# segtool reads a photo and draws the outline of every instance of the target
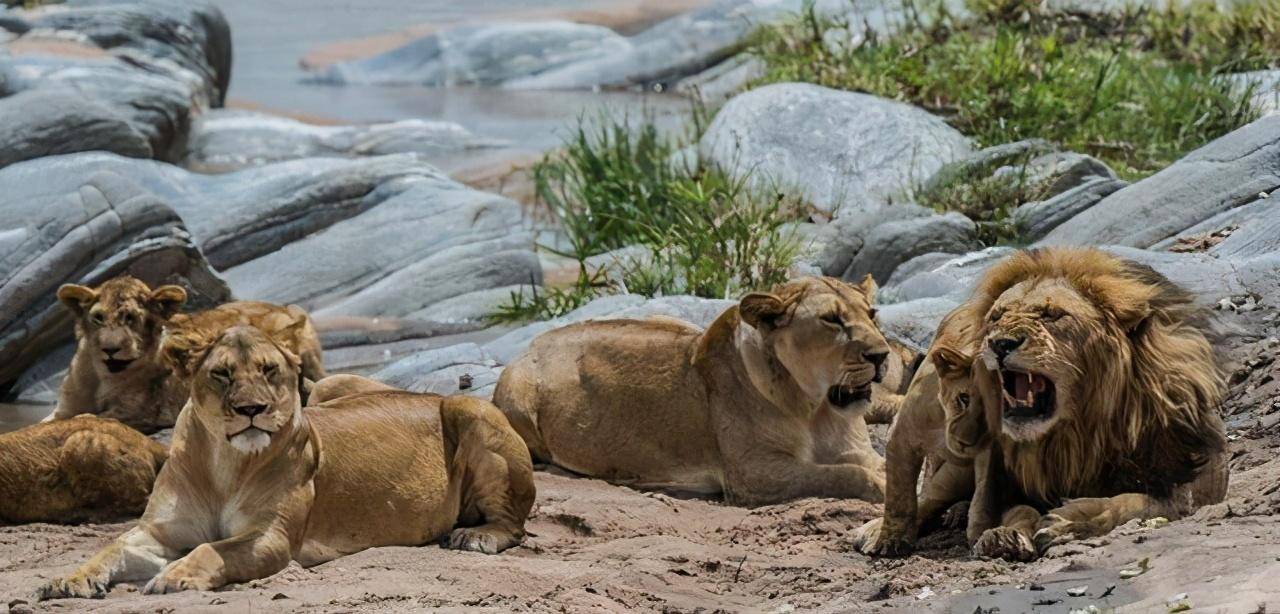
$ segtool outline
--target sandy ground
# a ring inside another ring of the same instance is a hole
[[[1105,537],[1056,547],[1038,562],[1022,564],[972,558],[958,530],[946,530],[924,537],[921,550],[908,558],[873,560],[850,551],[851,532],[881,510],[865,502],[809,499],[754,510],[630,489],[543,468],[537,474],[538,497],[524,545],[497,556],[446,551],[435,545],[373,549],[306,570],[295,565],[270,578],[214,591],[143,597],[134,586],[118,585],[105,600],[71,600],[28,604],[30,592],[46,578],[65,573],[126,528],[130,523],[76,526],[32,525],[0,528],[0,602],[15,611],[186,612],[503,611],[835,611],[1064,612],[1091,605],[1125,611],[1168,611],[1183,597],[1198,612],[1280,612],[1280,392],[1275,363],[1275,315],[1251,314],[1237,321],[1257,337],[1222,350],[1232,374],[1232,394],[1225,408],[1232,441],[1232,484],[1227,502],[1201,510],[1196,516],[1154,528],[1131,523]],[[1125,580],[1119,572],[1147,561],[1146,572]]]

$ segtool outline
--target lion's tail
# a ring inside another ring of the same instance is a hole
[[[538,396],[536,367],[532,356],[526,354],[505,367],[497,382],[493,398],[493,402],[504,414],[511,425],[524,441],[534,462],[547,463],[551,462],[551,454],[538,428],[537,411]]]

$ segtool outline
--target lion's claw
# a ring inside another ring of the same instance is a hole
[[[107,582],[94,578],[77,575],[65,578],[60,578],[48,582],[35,591],[35,600],[40,601],[67,598],[85,598],[100,599],[105,598],[108,590]]]
[[[1021,533],[1009,527],[996,527],[983,533],[974,546],[974,553],[979,556],[987,558],[998,558],[1013,561],[1030,561],[1036,559],[1037,551],[1031,540]]]
[[[897,535],[884,529],[883,518],[879,518],[868,522],[859,528],[854,540],[855,548],[864,555],[880,557],[895,557],[909,554],[914,548],[914,541],[907,536]]]

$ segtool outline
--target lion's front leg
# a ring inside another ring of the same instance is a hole
[[[1176,510],[1172,504],[1140,493],[1128,493],[1111,497],[1073,499],[1063,506],[1052,510],[1039,521],[1034,536],[1034,544],[1039,552],[1043,552],[1050,547],[1076,540],[1102,536],[1112,531],[1115,527],[1135,519],[1147,519],[1159,516],[1176,517]]]
[[[924,457],[920,449],[906,436],[895,436],[896,430],[891,433],[886,449],[885,509],[883,518],[871,521],[860,528],[855,539],[855,546],[861,553],[873,556],[897,556],[911,551],[917,536],[917,484]]]
[[[733,503],[748,505],[764,505],[807,497],[819,497],[859,499],[874,503],[883,503],[885,483],[883,473],[855,464],[818,464],[776,454],[765,456],[741,459],[736,466],[729,467],[726,483],[726,498]]]
[[[1033,535],[1041,516],[1039,512],[1030,506],[1018,505],[1008,510],[1003,514],[1000,526],[984,531],[973,546],[975,555],[990,558],[998,558],[1017,561],[1030,561],[1037,557],[1037,551],[1033,542]]]
[[[162,569],[169,561],[174,553],[156,540],[143,527],[136,527],[127,532],[94,556],[72,574],[50,581],[36,591],[37,600],[65,598],[103,598],[111,584],[149,579]]]
[[[264,532],[258,532],[200,545],[185,556],[169,564],[145,586],[144,592],[148,594],[160,594],[191,590],[213,590],[229,583],[246,581],[266,577],[285,568],[292,557],[288,538],[283,532],[270,529]]]

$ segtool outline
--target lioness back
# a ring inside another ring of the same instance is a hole
[[[711,428],[705,385],[691,365],[699,329],[661,319],[597,321],[572,325],[538,336],[524,355],[509,365],[498,380],[494,398],[539,462],[550,462],[579,473],[644,486],[717,493],[722,487],[719,474],[721,465]]]
[[[498,410],[485,401],[397,391],[356,393],[307,408],[307,414],[322,451],[315,478],[315,497],[298,560],[306,565],[382,545],[421,544],[448,535],[460,520],[499,520],[474,510],[473,493],[478,490],[507,490],[508,512],[513,522],[521,526],[535,498],[528,453]],[[475,470],[485,465],[460,455],[498,457],[509,470],[502,473],[502,484],[491,484],[491,477]]]

